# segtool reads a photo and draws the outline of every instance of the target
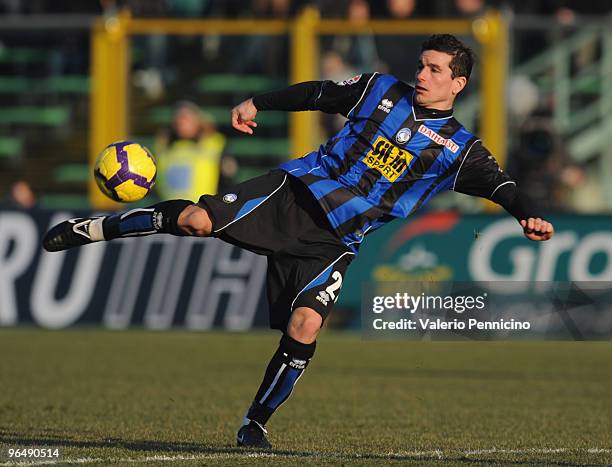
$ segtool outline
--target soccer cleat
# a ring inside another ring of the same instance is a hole
[[[51,252],[62,251],[71,248],[91,243],[98,240],[93,240],[90,230],[92,221],[103,218],[97,217],[90,218],[76,218],[65,221],[55,226],[48,231],[44,238],[42,243],[45,250]]]
[[[242,426],[237,433],[237,442],[238,446],[243,447],[263,449],[272,449],[272,446],[265,436],[267,432],[264,427],[253,421],[251,421],[247,424]]]

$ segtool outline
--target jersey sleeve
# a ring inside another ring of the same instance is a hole
[[[347,116],[350,111],[358,102],[364,93],[373,74],[362,74],[341,82],[336,82],[328,80],[322,81],[310,81],[296,84],[284,89],[258,95],[253,98],[253,103],[258,110],[275,110],[296,111],[317,110],[327,113],[334,114],[338,113]]]
[[[456,176],[453,190],[465,194],[491,199],[495,192],[504,185],[517,185],[511,179],[499,166],[496,160],[486,148],[477,139],[471,146],[465,156]]]
[[[320,95],[317,101],[317,109],[327,113],[337,113],[346,117],[363,96],[373,75],[369,73],[356,76],[347,80],[339,82],[329,81],[323,81]]]
[[[480,141],[476,141],[470,148],[463,160],[455,179],[453,190],[462,193],[489,199],[500,205],[518,220],[539,217],[543,217],[540,210],[530,198],[519,190],[515,182],[499,166],[496,160]]]

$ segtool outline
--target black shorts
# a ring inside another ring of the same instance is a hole
[[[318,202],[302,182],[282,171],[278,170],[236,185],[229,191],[215,195],[202,195],[197,204],[207,210],[213,224],[213,236],[268,258],[267,281],[267,293],[270,306],[270,327],[285,331],[293,309],[303,306],[313,308],[325,320],[338,297],[345,272],[354,255],[340,240],[333,231]]]

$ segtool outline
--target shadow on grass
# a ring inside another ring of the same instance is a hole
[[[311,459],[346,461],[384,461],[412,463],[434,463],[439,465],[463,463],[469,464],[512,465],[550,465],[552,461],[548,460],[522,459],[492,459],[488,457],[479,458],[474,456],[467,457],[458,452],[452,455],[438,453],[431,451],[417,452],[405,455],[389,453],[327,452],[288,450],[275,450],[269,451],[225,446],[209,446],[199,443],[147,440],[128,440],[117,438],[106,438],[98,440],[78,440],[46,434],[41,436],[18,433],[0,427],[0,445],[7,444],[16,447],[60,447],[121,449],[156,455],[176,453],[196,455],[235,455],[240,456],[257,454],[263,457],[295,459]],[[554,465],[573,466],[582,466],[587,464],[553,461]]]

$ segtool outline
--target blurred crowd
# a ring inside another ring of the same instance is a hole
[[[577,15],[596,15],[607,14],[610,10],[610,0],[533,0],[527,1],[511,0],[379,0],[83,0],[79,1],[67,0],[0,0],[0,14],[91,14],[110,13],[125,7],[129,8],[134,16],[145,17],[220,17],[229,19],[236,18],[290,18],[306,5],[314,5],[319,9],[323,17],[359,17],[363,19],[371,18],[446,17],[468,16],[481,13],[486,7],[507,8],[518,14],[553,15],[563,23],[571,22]]]

